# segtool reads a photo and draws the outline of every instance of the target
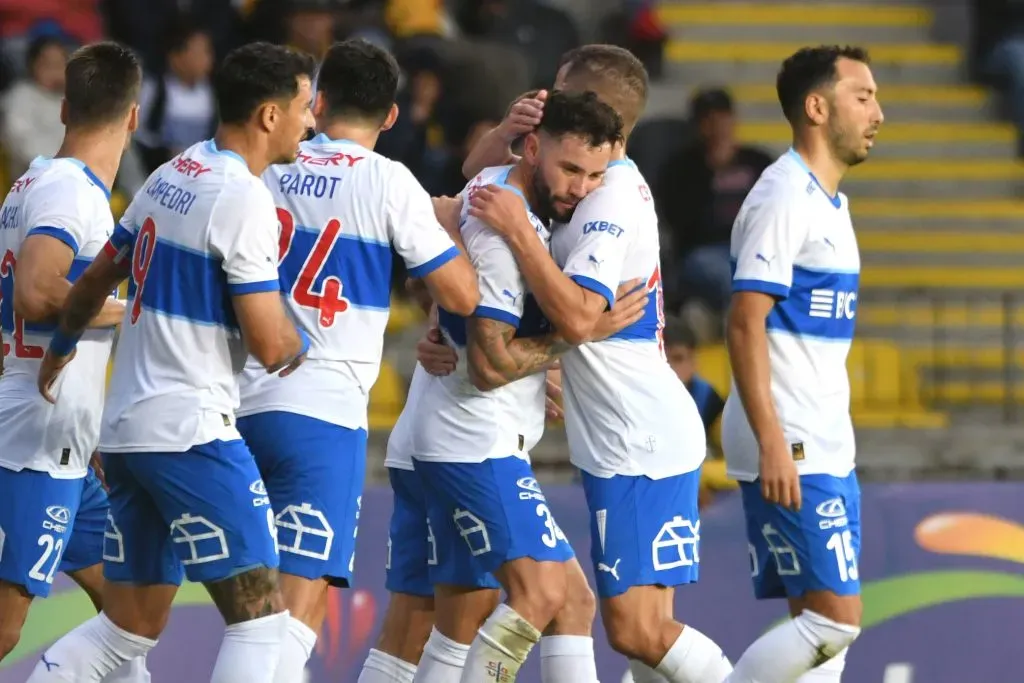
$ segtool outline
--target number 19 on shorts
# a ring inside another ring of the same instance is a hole
[[[853,547],[851,530],[847,529],[833,533],[826,544],[826,548],[834,553],[837,564],[840,580],[844,582],[860,580],[856,554]]]

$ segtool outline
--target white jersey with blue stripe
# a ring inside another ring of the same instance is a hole
[[[468,376],[466,319],[443,310],[439,310],[439,325],[447,341],[459,355],[456,372],[444,377],[429,376],[418,390],[419,399],[414,406],[407,405],[413,416],[408,425],[412,455],[417,460],[441,462],[481,462],[488,459],[514,456],[528,460],[530,450],[542,437],[545,418],[545,373],[540,372],[487,392],[474,387]],[[469,258],[477,272],[481,299],[473,317],[492,319],[515,327],[518,337],[536,336],[550,332],[550,327],[527,288],[511,250],[503,239],[483,222],[467,215],[467,203],[463,209],[461,232]],[[490,183],[505,186],[510,167],[486,169],[468,185],[464,193],[471,194],[475,186]],[[550,233],[543,221],[530,212],[538,237],[547,245]]]
[[[74,282],[104,246],[114,227],[109,204],[109,190],[84,163],[72,158],[36,159],[24,175],[15,181],[0,210],[0,326],[3,332],[4,375],[0,380],[0,466],[13,470],[29,469],[48,472],[56,478],[77,478],[85,475],[90,458],[98,442],[107,364],[113,339],[113,329],[85,331],[75,357],[59,376],[55,388],[58,401],[54,406],[43,399],[36,388],[40,364],[56,326],[52,323],[27,323],[14,312],[14,284],[16,259],[22,244],[29,235],[46,235],[62,241],[75,253],[67,278]]]
[[[390,160],[349,140],[331,140],[322,134],[302,145],[296,163],[272,166],[262,176],[273,196],[281,228],[279,273],[290,312],[312,339],[306,362],[287,378],[269,374],[251,358],[240,380],[240,416],[272,411],[297,413],[352,429],[367,428],[367,398],[379,372],[389,311],[392,265],[392,246],[405,263],[410,277],[424,277],[456,257],[459,251],[436,218],[430,197],[406,166]]]
[[[581,345],[563,356],[563,391],[570,456],[576,466],[594,476],[606,478],[618,475],[643,476],[659,479],[693,471],[701,466],[706,453],[706,434],[695,403],[666,360],[661,337],[664,324],[658,221],[648,184],[631,160],[621,160],[610,163],[602,185],[578,205],[569,224],[553,230],[552,252],[557,263],[576,283],[603,296],[611,307],[619,284],[642,277],[650,297],[642,319],[606,340]]]
[[[766,321],[769,349],[772,397],[787,440],[794,445],[801,443],[804,457],[796,463],[801,474],[828,474],[844,478],[854,469],[855,443],[850,410],[850,389],[846,363],[854,332],[861,261],[845,195],[828,196],[799,156],[791,150],[763,172],[743,204],[735,222],[730,246],[734,267],[733,291],[763,292],[778,299]],[[722,438],[730,477],[753,482],[759,474],[759,450],[734,384],[723,413]]]
[[[196,444],[240,438],[232,417],[238,406],[237,374],[242,370],[247,356],[233,307],[231,296],[281,290],[278,275],[278,225],[271,193],[237,153],[219,150],[212,140],[196,144],[155,171],[132,202],[107,246],[117,258],[131,259],[130,301],[121,329],[100,441],[103,452],[184,452]]]

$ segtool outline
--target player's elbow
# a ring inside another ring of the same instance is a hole
[[[470,316],[476,309],[480,301],[480,295],[476,273],[466,259],[464,264],[460,264],[458,276],[450,279],[442,286],[435,288],[431,287],[428,278],[428,287],[431,291],[432,298],[440,307],[453,314],[465,317]]]
[[[573,314],[566,319],[563,325],[558,326],[558,332],[566,342],[574,346],[582,344],[588,341],[593,333],[596,324],[596,320],[592,320],[587,316],[583,315]]]
[[[480,391],[492,391],[508,384],[508,380],[488,364],[484,363],[474,362],[471,358],[468,364],[468,376],[470,381],[475,388]]]
[[[41,322],[51,318],[59,312],[59,308],[55,307],[51,299],[42,288],[33,285],[31,280],[27,278],[15,279],[13,303],[14,311],[17,316],[25,321],[30,323]]]
[[[295,344],[282,336],[278,338],[258,338],[250,341],[248,350],[251,356],[257,360],[268,372],[276,372],[289,363],[297,354]]]

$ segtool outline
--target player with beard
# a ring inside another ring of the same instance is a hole
[[[148,653],[163,629],[182,578],[203,583],[227,624],[211,683],[271,683],[289,618],[278,584],[274,517],[255,461],[235,426],[234,413],[238,406],[237,376],[248,352],[270,372],[297,368],[310,344],[309,337],[291,323],[281,299],[278,272],[278,223],[272,196],[258,176],[272,163],[293,161],[306,130],[311,124],[313,58],[279,46],[256,42],[229,53],[214,79],[220,122],[215,139],[198,143],[156,170],[132,202],[101,253],[70,289],[39,374],[39,389],[48,399],[60,372],[74,357],[79,339],[112,290],[131,275],[134,292],[123,323],[99,440],[111,501],[105,534],[103,611],[49,648],[29,682],[98,683],[125,660]],[[302,662],[287,680],[301,679]]]
[[[545,409],[545,368],[570,346],[559,332],[552,332],[523,281],[508,245],[481,220],[464,215],[460,234],[479,276],[481,303],[469,319],[439,310],[440,326],[446,338],[464,360],[462,371],[446,377],[432,377],[417,369],[421,400],[408,403],[401,420],[408,422],[408,447],[425,499],[437,559],[428,574],[439,598],[477,587],[480,575],[491,573],[509,595],[475,632],[480,622],[465,614],[461,632],[445,632],[441,617],[416,675],[416,681],[464,681],[513,680],[527,655],[566,603],[568,590],[590,594],[571,549],[553,517],[529,464],[529,451],[542,435]],[[526,138],[524,157],[517,165],[483,172],[488,181],[509,189],[530,220],[532,240],[546,250],[548,219],[570,216],[578,202],[601,183],[614,144],[620,141],[621,118],[590,93],[552,95],[539,130]],[[391,567],[407,564],[395,557],[406,546],[392,537]],[[591,646],[589,671],[571,680],[596,680]],[[471,196],[479,187],[472,182],[466,193]]]
[[[824,46],[802,49],[785,61],[776,81],[780,105],[793,130],[793,147],[762,174],[742,206],[733,229],[731,251],[734,265],[733,298],[726,331],[735,382],[722,416],[723,446],[730,476],[741,482],[755,594],[758,599],[787,598],[792,619],[767,632],[743,654],[728,682],[737,683],[839,682],[848,649],[860,632],[861,605],[858,563],[860,548],[860,493],[854,467],[855,449],[846,361],[854,332],[860,261],[847,198],[837,190],[848,168],[866,160],[883,117],[866,51],[853,47]]]

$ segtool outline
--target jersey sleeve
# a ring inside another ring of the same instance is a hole
[[[391,176],[388,183],[387,210],[389,236],[395,249],[404,261],[411,277],[422,278],[458,256],[458,249],[436,218],[430,197],[408,169],[400,163],[392,162],[390,172]]]
[[[113,231],[104,247],[104,251],[110,256],[115,263],[122,264],[130,260],[136,237],[140,228],[141,219],[139,205],[145,195],[141,190],[130,203],[121,218],[115,225]]]
[[[503,239],[487,227],[474,234],[467,245],[471,261],[478,274],[478,282],[481,298],[472,316],[496,320],[518,328],[523,313],[525,285],[512,252]]]
[[[610,187],[606,186],[597,189],[577,207],[569,224],[561,229],[569,231],[576,238],[562,271],[579,285],[600,295],[606,299],[610,308],[614,305],[616,291],[622,280],[622,271],[628,245],[634,239],[635,223],[632,217],[638,215],[635,204],[612,192]]]
[[[229,294],[233,296],[263,292],[280,291],[277,263],[279,247],[278,242],[279,228],[272,197],[267,189],[256,178],[237,187],[227,186],[223,189],[213,213],[210,235],[212,249],[221,259],[227,278]]]
[[[731,257],[734,261],[733,292],[747,291],[760,292],[778,298],[787,298],[792,284],[794,261],[807,237],[809,226],[803,215],[802,206],[783,194],[743,211],[735,224],[731,239]]]
[[[45,235],[56,239],[67,245],[77,257],[82,245],[95,237],[91,235],[90,219],[93,215],[94,198],[87,195],[92,189],[81,183],[69,182],[50,182],[47,186],[37,188],[38,198],[46,197],[44,201],[34,201],[25,205],[30,208],[25,217],[25,223],[28,228],[28,235]]]

